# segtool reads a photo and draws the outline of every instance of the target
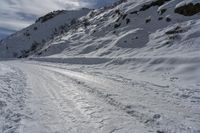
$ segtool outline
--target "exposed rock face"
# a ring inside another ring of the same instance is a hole
[[[176,13],[186,16],[192,16],[200,12],[200,3],[195,4],[191,3],[188,4],[183,6],[181,6],[175,9],[175,13]]]

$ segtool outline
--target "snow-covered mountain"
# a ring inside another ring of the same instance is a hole
[[[63,11],[65,10],[56,11],[49,13],[46,15],[36,20],[35,24],[32,25],[12,35],[4,40],[1,41],[0,50],[1,48],[0,57],[5,58],[9,58],[26,57],[30,54],[36,52],[38,48],[39,49],[43,47],[45,43],[68,31],[70,29],[70,25],[79,18],[87,14],[90,10],[90,9],[83,8],[83,9],[71,11]]]
[[[199,43],[200,37],[200,4],[199,0],[145,0],[122,0],[112,5],[96,10],[83,9],[75,11],[58,11],[52,12],[36,20],[36,23],[24,29],[1,41],[0,46],[0,58],[19,58],[30,57],[36,60],[43,60],[47,61],[92,64],[105,62],[122,66],[127,63],[133,64],[130,67],[137,62],[137,65],[142,63],[142,67],[140,71],[145,71],[148,67],[154,69],[154,65],[158,63],[161,70],[167,65],[175,65],[185,63],[195,63],[199,61],[199,55],[200,47]],[[181,70],[179,68],[176,72]]]
[[[16,33],[9,37],[1,41],[0,48],[0,57],[5,58],[34,56],[69,57],[79,56],[92,57],[110,57],[114,58],[119,57],[126,57],[126,58],[142,56],[160,56],[167,55],[172,56],[193,55],[199,52],[199,47],[198,42],[199,38],[199,4],[198,0],[194,0],[190,2],[179,0],[163,0],[149,1],[125,1],[121,4],[91,11],[87,16],[86,14],[91,10],[87,9],[83,9],[78,11],[57,11],[50,13],[36,21],[36,23],[25,29]],[[188,41],[194,42],[188,46]]]
[[[178,64],[188,62],[199,62],[199,58],[200,44],[199,46],[200,34],[200,4],[199,0],[147,0],[139,1],[126,0],[122,0],[112,5],[96,10],[83,9],[75,11],[58,11],[52,12],[36,20],[36,23],[24,29],[1,41],[0,48],[0,58],[19,58],[30,57],[39,60],[62,62],[88,63],[108,62],[112,64],[118,63],[122,65],[126,62],[134,62],[138,59],[140,63],[144,61],[149,65],[152,64]]]
[[[133,62],[137,59],[140,62],[146,61],[148,65],[153,63],[159,64],[162,62],[176,64],[188,62],[195,62],[199,61],[199,54],[200,48],[199,44],[200,36],[200,6],[200,2],[197,0],[145,0],[138,0],[134,1],[130,0],[122,0],[110,6],[95,10],[83,9],[76,11],[56,11],[48,14],[36,20],[36,23],[25,29],[16,33],[9,37],[1,41],[0,48],[0,58],[16,58],[31,57],[40,60],[63,62],[70,61],[68,62],[93,63],[104,62],[117,63],[122,65],[126,62]]]
[[[49,133],[60,132],[89,133],[87,132],[108,133],[118,132],[121,133],[148,133],[152,132],[159,133],[200,133],[200,127],[200,55],[200,0],[122,0],[112,5],[96,10],[83,9],[76,11],[56,11],[48,14],[36,20],[36,23],[16,33],[0,42],[0,58],[6,60],[10,58],[19,58],[22,60],[8,61],[1,61],[0,68],[0,110],[1,114],[0,131],[8,133],[17,131],[22,132],[45,132]]]

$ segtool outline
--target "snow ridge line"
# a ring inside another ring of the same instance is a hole
[[[140,57],[130,58],[108,58],[90,57],[75,57],[71,58],[29,58],[29,60],[31,60],[45,62],[59,63],[76,64],[89,65],[102,64],[106,63],[106,65],[114,64],[119,65],[121,65],[127,63],[131,63],[135,62],[142,63],[148,63],[151,65],[162,64],[162,63],[174,65],[187,64],[195,64],[199,62],[200,62],[200,58],[198,57],[162,57],[154,57],[144,58]]]

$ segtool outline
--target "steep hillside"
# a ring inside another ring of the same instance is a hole
[[[106,67],[121,66],[125,66],[132,70],[133,69],[142,72],[149,70],[150,72],[154,72],[162,70],[169,70],[173,73],[179,73],[186,74],[187,79],[192,76],[188,76],[187,71],[190,70],[190,74],[194,73],[192,80],[196,80],[199,79],[195,72],[199,71],[198,66],[200,46],[199,44],[200,36],[200,4],[199,0],[193,0],[189,1],[185,0],[129,0],[122,0],[112,5],[96,10],[83,9],[76,11],[58,11],[50,13],[36,20],[36,23],[25,29],[1,41],[0,48],[0,58],[21,58],[28,57],[37,60],[41,60],[55,62],[63,62],[73,64],[92,64],[107,63]],[[180,64],[182,64],[180,69]]]
[[[0,58],[11,58],[16,57],[20,58],[27,57],[37,60],[75,64],[98,64],[107,63],[106,66],[113,68],[115,66],[120,67],[124,66],[131,70],[135,70],[140,72],[144,72],[148,70],[151,72],[170,71],[174,73],[182,74],[185,79],[190,79],[197,82],[199,78],[197,72],[199,71],[198,67],[200,46],[199,44],[200,36],[200,12],[199,8],[200,2],[197,0],[186,1],[188,0],[144,0],[142,1],[122,0],[116,4],[95,10],[84,9],[77,11],[58,11],[50,13],[38,19],[35,24],[9,37],[1,42],[0,49]],[[188,70],[191,73],[188,75]]]
[[[184,12],[193,12],[191,11],[187,11],[187,7],[181,6],[183,0],[157,0],[157,2],[148,2],[144,4],[132,2],[127,2],[111,9],[103,10],[97,10],[93,11],[87,16],[80,19],[81,23],[75,23],[73,28],[61,36],[51,42],[46,44],[39,52],[38,55],[43,56],[51,56],[57,54],[59,54],[65,57],[71,56],[72,57],[76,56],[99,57],[125,57],[129,58],[134,56],[150,56],[177,55],[181,56],[182,54],[189,55],[199,51],[199,46],[197,42],[199,39],[199,16],[198,6],[193,5],[192,8],[198,8],[189,16],[184,14]],[[195,42],[188,47],[188,41]],[[190,6],[190,3],[186,4]]]
[[[13,58],[26,57],[31,54],[35,52],[39,49],[42,48],[45,43],[68,31],[70,28],[71,23],[73,23],[79,18],[87,14],[90,10],[88,9],[79,9],[81,10],[67,11],[62,10],[60,11],[55,11],[48,14],[36,20],[36,23],[16,33],[5,39],[0,42],[0,57],[3,58]]]
[[[198,41],[199,39],[199,4],[198,0],[189,1],[175,0],[157,0],[151,1],[147,0],[141,1],[131,1],[121,0],[122,4],[106,7],[101,9],[93,10],[86,16],[84,17],[89,11],[88,9],[83,9],[80,11],[56,11],[38,19],[35,24],[21,31],[2,41],[0,46],[1,48],[0,57],[26,57],[31,55],[38,56],[74,57],[75,56],[100,57],[110,57],[114,58],[119,57],[125,57],[127,58],[139,56],[153,56],[174,55],[184,56],[198,53],[199,49]],[[193,42],[190,47],[187,41]],[[82,17],[81,19],[76,19]]]
[[[3,111],[1,116],[2,122],[0,126],[7,133],[7,130],[11,132],[18,129],[7,125],[13,125],[22,128],[24,123],[25,132],[36,132],[45,131],[49,133],[62,132],[82,132],[113,133],[113,132],[124,133],[200,133],[200,44],[200,0],[122,0],[112,5],[94,10],[84,9],[77,11],[58,11],[50,13],[38,19],[35,24],[5,39],[0,42],[0,58],[20,58],[13,61],[2,61],[3,65],[0,65],[0,88],[2,92],[0,99],[0,104],[3,110],[7,108],[10,111]],[[21,115],[20,110],[26,106],[23,101],[15,104],[18,98],[24,98],[23,90],[28,90],[28,96],[31,97],[28,103],[30,107],[28,111],[31,117]],[[17,111],[16,115],[10,115],[13,107]],[[20,122],[23,116],[28,120]]]
[[[117,68],[121,69],[123,65],[128,70],[134,70],[138,72],[155,72],[155,76],[159,72],[165,72],[163,71],[184,75],[183,77],[188,81],[190,80],[198,82],[199,63],[199,55],[200,47],[199,43],[200,37],[200,19],[199,6],[200,2],[197,0],[186,1],[180,0],[153,0],[134,1],[130,0],[128,1],[122,1],[121,4],[91,11],[88,15],[81,18],[70,26],[72,27],[67,32],[44,44],[44,46],[31,55],[29,56],[37,60],[64,63],[62,62],[73,64],[98,64],[107,63],[105,67]]]

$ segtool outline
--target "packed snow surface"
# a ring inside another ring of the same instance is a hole
[[[98,133],[111,132],[121,132],[119,133],[130,132],[142,133],[149,132],[178,132],[183,133],[194,132],[198,133],[200,124],[200,97],[199,84],[193,84],[181,83],[179,77],[171,77],[169,73],[164,73],[159,77],[152,76],[144,74],[140,74],[134,71],[121,70],[119,73],[117,69],[102,69],[101,65],[81,66],[83,65],[67,65],[51,63],[45,63],[29,61],[7,61],[1,63],[1,68],[6,67],[8,73],[1,77],[1,120],[1,132],[40,133],[62,133],[66,132],[75,133],[100,132]]]

